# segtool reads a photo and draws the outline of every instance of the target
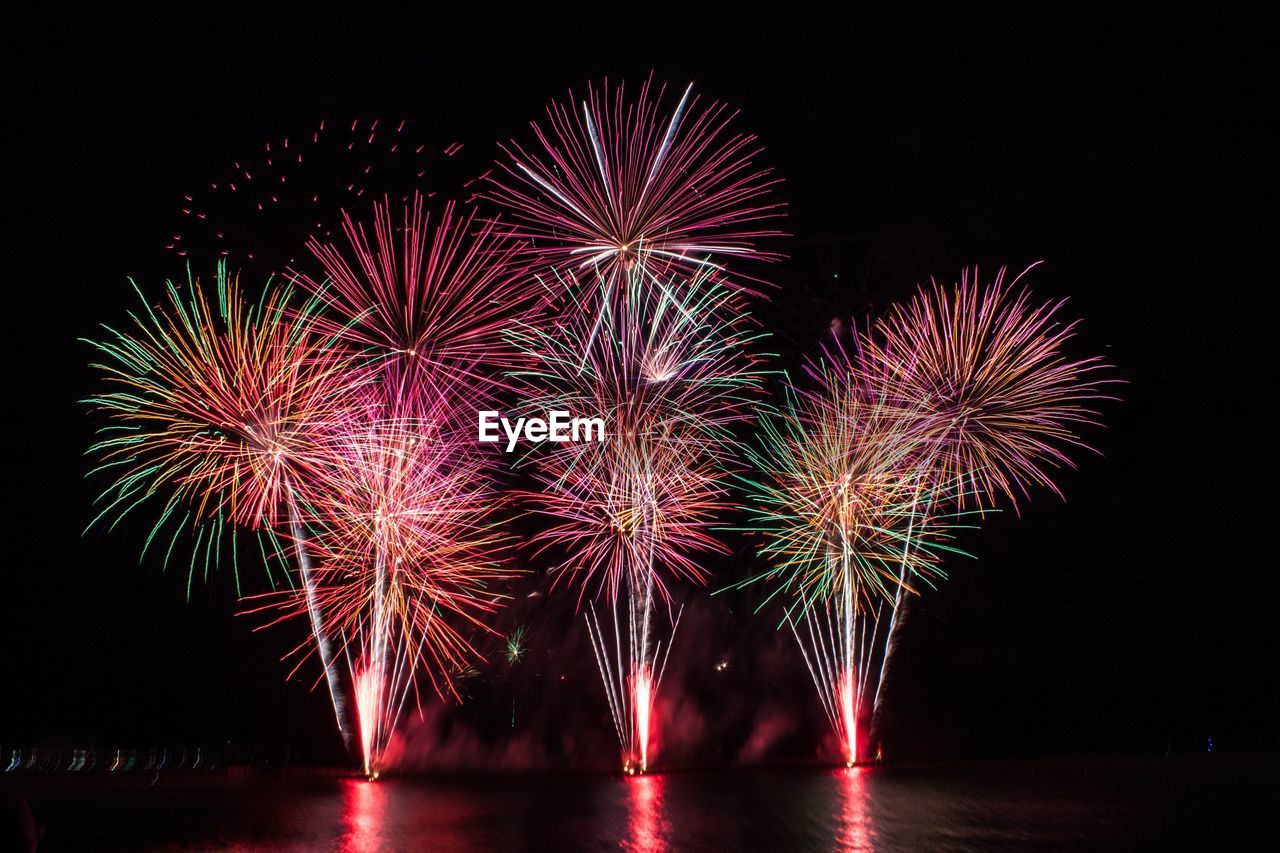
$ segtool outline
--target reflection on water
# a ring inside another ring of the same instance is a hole
[[[657,853],[669,849],[667,841],[668,829],[663,809],[663,776],[644,775],[624,778],[628,791],[628,805],[630,812],[629,827],[629,839],[623,844],[624,848],[645,853]]]
[[[318,772],[261,773],[237,770],[190,774],[0,773],[0,788],[26,800],[44,832],[40,852],[64,850],[428,850],[438,853],[479,849],[685,851],[871,850],[1108,849],[1254,849],[1257,839],[1280,833],[1275,760],[1234,761],[1216,757],[1202,761],[1085,759],[1054,762],[1010,762],[936,767],[737,769],[631,777],[566,774],[497,775],[465,777],[385,778],[375,783]]]
[[[389,787],[363,779],[349,778],[341,780],[343,803],[343,835],[341,849],[350,853],[375,853],[383,847],[382,831],[385,825],[387,800],[389,795]]]
[[[836,840],[837,849],[849,851],[874,851],[876,834],[870,815],[870,804],[866,776],[870,771],[862,767],[837,769],[834,774],[840,787],[841,799],[841,818]]]

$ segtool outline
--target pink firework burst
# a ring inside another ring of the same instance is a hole
[[[750,419],[759,405],[763,379],[759,360],[749,353],[761,334],[745,311],[741,295],[702,274],[690,280],[655,281],[632,275],[627,286],[607,292],[569,280],[570,308],[556,325],[523,325],[512,337],[530,352],[536,366],[521,374],[534,408],[599,413],[604,424],[604,441],[557,445],[536,457],[537,476],[544,488],[529,497],[537,511],[559,519],[539,540],[566,546],[565,569],[614,600],[636,566],[659,575],[655,588],[665,599],[664,569],[697,582],[707,577],[689,554],[719,548],[709,529],[718,513],[727,506],[721,482],[735,462],[731,428]],[[588,312],[572,299],[586,299],[595,309]]]
[[[968,496],[987,502],[1003,495],[1014,503],[1035,484],[1059,493],[1051,471],[1074,465],[1067,452],[1070,447],[1089,449],[1078,433],[1080,428],[1100,424],[1096,403],[1112,398],[1104,389],[1118,381],[1105,375],[1109,367],[1101,358],[1070,359],[1062,348],[1074,336],[1077,323],[1063,323],[1056,317],[1064,302],[1035,303],[1027,289],[1016,290],[1026,271],[1006,283],[1006,270],[1002,267],[989,287],[981,287],[976,268],[963,270],[959,284],[949,289],[932,282],[904,306],[897,306],[876,325],[866,341],[864,362],[890,393],[909,405],[921,408],[934,436],[933,465],[940,486],[952,491],[962,506]]]
[[[783,206],[767,197],[778,179],[754,161],[760,150],[755,137],[731,129],[736,112],[719,102],[702,104],[689,85],[672,104],[663,85],[642,84],[636,99],[628,98],[625,84],[612,87],[606,82],[598,88],[591,86],[580,105],[571,91],[567,102],[553,102],[547,109],[547,126],[531,125],[536,143],[528,147],[515,141],[504,147],[507,157],[492,180],[490,198],[514,214],[511,233],[529,239],[532,250],[544,264],[582,269],[596,267],[605,278],[636,265],[656,271],[673,265],[689,276],[701,268],[718,269],[726,258],[748,256],[771,260],[779,256],[758,250],[757,241],[780,233],[769,224],[781,216]]]
[[[517,365],[516,351],[508,344],[503,331],[536,307],[537,288],[528,287],[528,276],[518,257],[518,245],[501,233],[493,223],[478,223],[473,213],[461,214],[452,202],[432,219],[421,195],[417,195],[396,214],[388,202],[375,203],[370,228],[343,213],[346,247],[313,238],[307,245],[320,268],[317,274],[294,271],[297,281],[329,307],[328,331],[381,358],[425,372],[446,386],[459,381],[471,386],[500,383],[503,371]]]

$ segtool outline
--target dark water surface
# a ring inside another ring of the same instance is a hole
[[[148,776],[98,773],[12,774],[0,780],[0,785],[26,799],[44,831],[39,850],[539,850],[892,850],[1085,849],[1276,850],[1280,794],[1276,760],[1203,757],[1170,759],[1103,759],[837,770],[810,768],[726,770],[662,774],[639,778],[546,774],[387,779],[372,783],[316,771],[295,770],[279,774],[240,770]]]

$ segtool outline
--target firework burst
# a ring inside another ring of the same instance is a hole
[[[1113,398],[1105,390],[1117,381],[1106,374],[1110,367],[1100,358],[1070,359],[1063,350],[1074,336],[1077,324],[1058,321],[1063,301],[1036,303],[1026,289],[1016,289],[1028,270],[1008,281],[1002,267],[989,286],[981,287],[977,268],[963,270],[958,284],[949,289],[932,282],[904,306],[895,307],[864,339],[864,362],[883,392],[920,411],[921,423],[930,425],[923,466],[932,489],[916,509],[925,518],[935,511],[940,494],[960,509],[968,503],[991,508],[1003,497],[1015,505],[1038,485],[1062,495],[1052,476],[1057,469],[1076,465],[1068,454],[1071,449],[1090,449],[1079,435],[1081,429],[1101,424],[1097,403]],[[880,707],[880,692],[909,604],[910,567],[904,563],[874,701],[877,714]]]
[[[526,322],[537,307],[537,290],[526,286],[513,241],[449,204],[434,219],[418,194],[396,216],[387,201],[375,204],[370,229],[343,213],[346,248],[314,238],[308,245],[323,275],[293,271],[294,279],[324,305],[320,327],[358,352],[373,395],[354,405],[343,422],[326,436],[327,463],[313,507],[325,622],[341,638],[352,663],[366,773],[377,775],[394,728],[415,684],[415,671],[425,671],[437,695],[456,695],[453,678],[476,654],[464,632],[481,626],[477,616],[499,601],[486,585],[505,577],[497,557],[504,539],[490,524],[491,510],[501,505],[487,480],[490,465],[475,453],[474,438],[458,432],[465,402],[477,406],[502,390],[504,372],[523,364],[503,331],[512,323]]]
[[[319,121],[267,139],[180,196],[170,230],[165,235],[165,250],[189,261],[210,263],[233,257],[241,270],[264,276],[280,274],[304,255],[308,238],[331,240],[337,231],[339,211],[386,196],[406,204],[414,191],[429,192],[428,183],[439,185],[447,172],[452,176],[456,146],[429,145],[407,118],[352,118]]]
[[[351,357],[316,333],[315,299],[293,309],[291,288],[271,288],[258,303],[246,302],[236,279],[219,264],[213,298],[197,279],[167,286],[167,303],[131,314],[132,328],[121,332],[106,326],[107,339],[88,342],[106,359],[92,366],[103,375],[110,390],[87,400],[111,423],[90,451],[103,460],[98,470],[113,475],[100,516],[123,515],[147,500],[168,496],[160,517],[168,519],[185,503],[200,518],[222,515],[249,528],[276,521],[279,510],[286,505],[291,481],[308,479],[315,466],[315,430],[335,420],[343,407],[342,395]]]
[[[757,499],[756,522],[770,537],[765,550],[774,565],[754,580],[771,579],[793,599],[786,613],[850,763],[859,759],[858,726],[869,711],[875,725],[882,688],[910,599],[943,576],[937,562],[949,551],[948,532],[971,505],[979,516],[1001,495],[1013,499],[1037,483],[1054,489],[1049,470],[1070,463],[1065,449],[1083,445],[1075,429],[1098,421],[1094,405],[1108,380],[1100,359],[1068,360],[1061,351],[1075,329],[1054,320],[1061,303],[1034,304],[1025,291],[1013,296],[1002,269],[989,289],[977,286],[977,272],[966,272],[953,292],[934,285],[860,335],[847,350],[836,340],[808,370],[815,388],[792,399],[779,424],[765,425],[763,447],[753,458],[765,478],[749,483]]]
[[[790,394],[780,414],[763,422],[760,447],[748,453],[760,478],[743,478],[753,498],[754,527],[767,533],[763,552],[773,563],[766,571],[738,585],[764,580],[774,585],[773,595],[786,597],[785,621],[795,635],[848,764],[859,758],[859,724],[867,711],[870,677],[880,653],[881,620],[907,578],[930,580],[939,576],[938,553],[948,549],[946,528],[920,515],[921,496],[930,486],[919,463],[928,438],[927,424],[915,409],[903,408],[883,396],[837,342],[809,367],[813,390]]]
[[[221,550],[223,536],[234,538],[237,526],[264,531],[278,551],[277,528],[285,515],[290,525],[284,536],[300,537],[298,499],[322,468],[317,446],[319,433],[345,416],[346,396],[359,381],[348,378],[352,358],[335,342],[317,333],[316,299],[295,305],[290,287],[271,288],[257,303],[245,301],[238,282],[219,264],[213,298],[198,280],[168,285],[166,303],[130,315],[133,322],[129,331],[107,328],[107,339],[90,343],[105,359],[93,365],[103,376],[109,390],[88,400],[108,421],[90,452],[101,460],[94,471],[112,478],[99,500],[103,507],[92,523],[112,517],[112,525],[145,504],[158,504],[158,518],[146,539],[143,554],[168,526],[174,527],[165,562],[183,531],[196,532],[188,590],[197,555],[204,549],[206,577]],[[349,731],[326,634],[315,606],[315,581],[304,553],[299,564],[303,593],[341,731]]]
[[[457,418],[448,410],[448,397],[415,384],[411,391],[400,383],[377,383],[323,441],[326,466],[310,508],[313,531],[301,545],[316,555],[316,593],[329,635],[341,638],[355,683],[364,769],[372,777],[379,774],[390,738],[414,689],[416,673],[424,673],[437,695],[458,697],[454,677],[479,656],[467,636],[473,630],[489,630],[480,617],[496,609],[503,598],[492,585],[513,575],[502,559],[507,537],[498,527],[496,514],[503,502],[491,483],[489,464],[453,428]],[[285,610],[298,613],[306,603],[295,597]]]
[[[536,406],[599,413],[606,424],[605,441],[566,444],[539,456],[536,476],[545,488],[530,498],[540,510],[563,521],[538,538],[563,546],[576,557],[564,566],[587,588],[615,599],[627,578],[628,567],[651,562],[648,528],[657,536],[665,569],[698,582],[706,577],[688,555],[717,547],[709,529],[713,518],[725,505],[720,473],[732,460],[732,427],[749,419],[759,403],[764,378],[759,362],[750,352],[761,336],[735,293],[705,277],[656,283],[631,275],[626,286],[607,300],[570,280],[568,309],[557,326],[522,326],[512,335],[539,360],[536,368],[521,375]],[[666,586],[659,578],[656,588],[666,597]]]
[[[1054,468],[1074,467],[1068,449],[1090,449],[1078,435],[1081,428],[1100,425],[1096,402],[1112,398],[1103,391],[1116,381],[1104,375],[1109,367],[1098,357],[1072,361],[1062,350],[1075,334],[1077,323],[1061,323],[1056,316],[1064,302],[1035,303],[1027,290],[1015,291],[1028,270],[1006,283],[1006,270],[1002,267],[989,287],[981,287],[976,268],[963,270],[959,284],[948,290],[935,282],[876,324],[864,347],[869,370],[880,377],[887,391],[908,404],[919,406],[936,428],[932,464],[937,482],[962,481],[955,494],[989,503],[1003,496],[1016,505],[1019,496],[1026,498],[1033,486],[1043,486],[1061,495],[1052,477]]]
[[[568,554],[558,575],[579,581],[579,597],[605,595],[614,630],[608,631],[590,604],[588,626],[629,773],[647,770],[653,705],[671,643],[660,641],[655,619],[664,609],[673,635],[681,616],[668,588],[668,577],[706,582],[694,555],[721,549],[709,527],[728,503],[721,480],[736,458],[732,428],[753,414],[762,380],[757,363],[747,354],[759,335],[745,313],[742,289],[732,286],[722,263],[731,257],[775,258],[757,249],[758,240],[778,233],[769,226],[782,209],[766,197],[776,180],[752,162],[758,151],[754,138],[729,130],[734,114],[721,104],[702,106],[689,88],[668,108],[661,86],[655,93],[647,82],[632,102],[623,87],[590,88],[581,108],[552,103],[547,128],[532,126],[538,143],[530,148],[512,142],[490,196],[513,216],[508,233],[526,240],[526,254],[563,310],[546,331],[522,325],[513,336],[538,364],[523,377],[545,408],[598,413],[609,427],[604,443],[567,446],[538,458],[539,494],[530,496],[536,510],[557,520],[538,537],[539,547]]]
[[[543,265],[583,270],[594,267],[607,280],[636,265],[654,271],[674,266],[686,277],[705,268],[719,270],[724,259],[746,256],[776,258],[757,249],[758,240],[778,234],[769,224],[782,214],[782,205],[768,200],[769,189],[778,182],[768,170],[753,164],[759,148],[754,137],[731,130],[736,113],[720,103],[702,104],[689,85],[671,105],[664,86],[641,85],[637,98],[629,98],[624,85],[612,87],[608,83],[590,88],[580,105],[571,91],[567,103],[552,102],[547,111],[547,126],[531,125],[536,143],[527,147],[515,141],[504,147],[507,158],[493,180],[490,198],[514,214],[513,234],[526,238]]]
[[[621,287],[607,291],[569,278],[555,284],[567,294],[566,309],[555,327],[519,327],[512,336],[537,358],[537,367],[520,375],[535,403],[546,408],[599,413],[607,426],[602,442],[570,443],[538,455],[534,475],[542,488],[528,497],[535,511],[554,520],[536,539],[539,550],[566,555],[554,577],[574,580],[581,599],[605,597],[613,630],[597,616],[593,601],[586,618],[629,772],[646,770],[653,703],[671,644],[660,640],[656,618],[664,616],[674,634],[680,611],[673,601],[667,580],[673,577],[704,584],[708,576],[696,561],[696,554],[723,550],[711,529],[718,515],[729,506],[723,479],[732,459],[731,427],[749,418],[759,399],[762,377],[757,360],[748,353],[759,334],[743,310],[741,296],[701,273],[691,280],[658,280],[632,272]]]
[[[346,247],[314,238],[307,245],[323,273],[292,272],[300,286],[322,300],[332,319],[323,321],[326,330],[398,368],[409,365],[446,391],[455,385],[480,390],[499,381],[503,371],[518,366],[515,350],[508,348],[502,331],[537,307],[530,298],[538,291],[525,285],[525,271],[517,261],[519,245],[500,234],[493,223],[478,224],[471,212],[463,214],[450,202],[434,220],[419,193],[395,217],[387,201],[373,205],[372,238],[365,226],[343,213]]]

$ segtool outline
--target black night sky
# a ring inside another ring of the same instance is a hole
[[[182,195],[271,139],[329,120],[410,117],[417,135],[438,149],[459,140],[477,173],[554,98],[599,79],[693,81],[701,92],[742,109],[738,126],[759,136],[790,212],[774,247],[791,257],[762,272],[778,285],[759,312],[790,362],[813,349],[834,317],[867,317],[934,275],[951,281],[967,263],[989,271],[1045,261],[1029,282],[1041,298],[1071,298],[1065,313],[1084,319],[1076,353],[1103,352],[1127,383],[1078,471],[1062,476],[1065,503],[1048,493],[991,519],[964,541],[977,560],[952,562],[952,579],[913,611],[890,699],[895,719],[886,736],[895,754],[912,758],[1202,750],[1209,736],[1226,749],[1276,751],[1277,669],[1266,649],[1274,629],[1274,329],[1263,304],[1276,215],[1259,197],[1272,168],[1258,128],[1275,100],[1262,86],[1263,56],[1244,21],[1227,25],[1171,4],[1120,14],[1070,5],[1054,16],[1013,7],[978,13],[880,3],[838,15],[632,9],[578,17],[533,6],[515,13],[397,20],[351,8],[334,20],[304,10],[177,17],[175,11],[17,18],[5,33],[8,236],[5,242],[7,511],[0,625],[0,743],[217,744],[233,755],[332,762],[340,750],[325,697],[277,659],[301,637],[293,627],[260,632],[238,609],[228,575],[197,583],[185,602],[186,572],[138,562],[141,526],[80,534],[92,513],[84,456],[94,426],[81,400],[93,387],[82,337],[125,316],[131,275],[147,290],[186,273],[164,248]],[[790,636],[775,631],[777,613],[750,614],[757,596],[682,591],[693,604],[671,660],[668,754],[684,766],[813,759],[826,729]],[[548,585],[540,573],[517,585],[518,603],[497,625],[529,624],[531,652],[514,677],[498,652],[467,685],[470,700],[416,731],[449,761],[612,765],[613,733],[571,596],[524,597]],[[716,570],[726,582],[750,569],[753,543],[738,535]],[[508,723],[513,688],[519,715],[515,748]]]

